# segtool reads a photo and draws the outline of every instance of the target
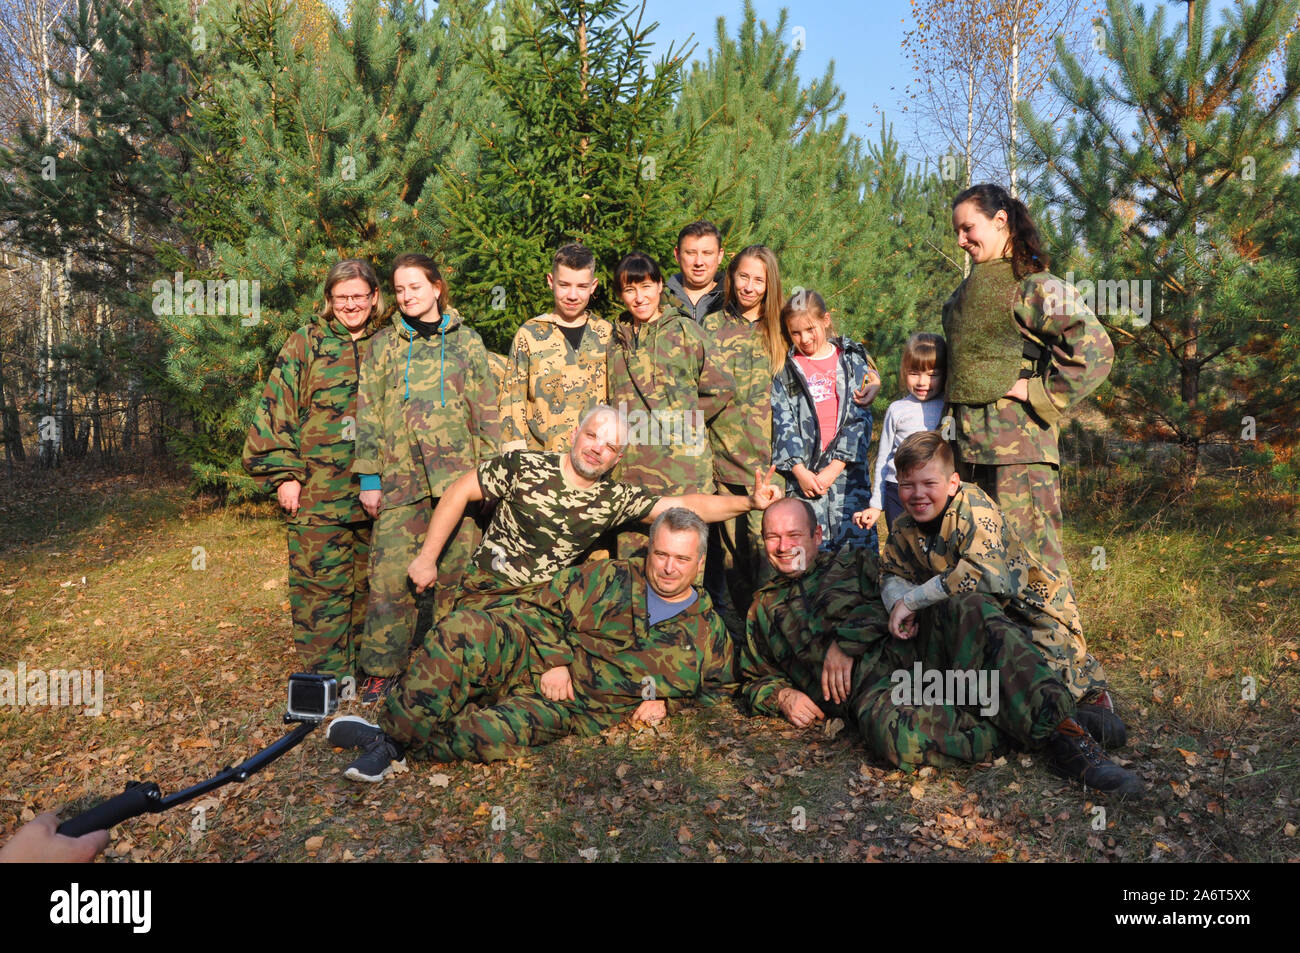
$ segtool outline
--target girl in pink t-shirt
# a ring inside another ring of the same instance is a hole
[[[824,300],[814,291],[800,291],[782,308],[782,328],[791,347],[783,370],[774,377],[772,395],[773,431],[773,464],[785,476],[787,492],[805,498],[813,507],[822,530],[821,549],[836,549],[846,542],[853,547],[876,546],[875,530],[858,528],[852,521],[853,513],[869,504],[871,492],[867,453],[872,431],[870,404],[881,384],[869,355],[860,343],[835,335]]]

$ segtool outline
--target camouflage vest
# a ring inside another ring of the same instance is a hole
[[[973,265],[969,275],[943,306],[943,327],[948,349],[948,363],[946,383],[947,398],[950,403],[978,405],[993,403],[1006,394],[1020,374],[1025,343],[1013,314],[1020,297],[1021,281],[1015,278],[1011,260],[1004,258]]]

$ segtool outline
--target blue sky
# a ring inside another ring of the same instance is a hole
[[[837,83],[846,94],[845,108],[850,121],[850,131],[870,140],[879,136],[881,110],[904,146],[913,138],[911,120],[902,114],[903,90],[912,74],[901,47],[904,31],[910,26],[911,4],[906,0],[785,0],[753,0],[758,18],[774,25],[783,6],[789,10],[789,29],[802,26],[805,45],[798,70],[804,80],[821,75],[829,61],[835,61]],[[661,25],[654,35],[658,52],[674,41],[683,42],[692,32],[697,45],[696,56],[702,58],[715,39],[717,18],[726,17],[728,34],[735,35],[743,8],[743,0],[647,0],[647,17]],[[1182,4],[1166,4],[1166,20],[1177,22],[1185,15]],[[1230,0],[1211,0],[1214,24],[1221,22],[1222,9],[1232,5]],[[1145,5],[1149,12],[1159,0],[1150,0]]]

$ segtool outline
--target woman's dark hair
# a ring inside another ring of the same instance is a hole
[[[633,251],[624,257],[617,266],[614,275],[615,292],[620,292],[629,285],[635,285],[647,280],[657,283],[663,282],[660,266],[652,257],[642,251]]]
[[[1026,205],[1018,199],[1014,198],[1001,186],[990,183],[982,183],[968,188],[959,193],[953,201],[951,206],[954,210],[965,201],[972,201],[981,213],[991,219],[1000,211],[1006,212],[1012,250],[1013,273],[1018,280],[1030,274],[1050,270],[1051,260],[1031,219]]]
[[[393,261],[390,274],[391,280],[395,281],[396,270],[403,268],[417,268],[424,272],[431,285],[438,286],[440,291],[437,310],[441,313],[448,313],[452,307],[448,285],[431,257],[418,253],[404,253],[398,255]]]

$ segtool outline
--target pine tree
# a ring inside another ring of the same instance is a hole
[[[671,201],[672,189],[689,167],[695,146],[692,129],[675,130],[668,122],[686,52],[671,46],[658,63],[650,63],[650,37],[658,24],[644,22],[645,6],[629,8],[623,0],[550,0],[540,3],[512,0],[489,30],[490,41],[473,50],[472,68],[502,103],[503,113],[468,120],[482,157],[476,172],[464,178],[447,177],[451,187],[439,202],[454,231],[455,265],[451,288],[491,347],[506,350],[518,325],[551,305],[543,279],[557,245],[580,239],[595,252],[602,289],[592,306],[598,311],[610,308],[609,277],[621,255],[638,248],[662,258],[672,247],[681,214]]]
[[[721,227],[730,254],[752,243],[769,245],[779,258],[786,296],[801,287],[820,291],[837,314],[839,332],[864,338],[887,376],[908,333],[936,327],[947,279],[942,250],[951,240],[941,181],[909,168],[889,127],[882,127],[878,141],[866,144],[850,133],[832,64],[821,77],[803,84],[797,71],[800,50],[786,41],[787,17],[784,11],[774,26],[758,21],[752,3],[747,1],[735,37],[729,35],[725,20],[719,19],[715,44],[702,64],[695,65],[685,81],[676,119],[685,128],[700,128],[701,159],[681,187],[679,221],[708,216]]]
[[[1280,256],[1279,216],[1296,221],[1284,202],[1296,195],[1290,163],[1300,142],[1296,120],[1300,81],[1300,47],[1287,33],[1297,21],[1298,0],[1242,2],[1211,32],[1205,3],[1187,2],[1185,25],[1167,26],[1163,7],[1150,15],[1127,0],[1110,0],[1103,53],[1111,62],[1115,79],[1093,79],[1058,45],[1062,66],[1052,81],[1080,113],[1060,135],[1025,111],[1026,130],[1045,173],[1039,187],[1044,201],[1065,210],[1056,251],[1058,274],[1089,260],[1088,287],[1107,280],[1094,303],[1118,350],[1107,409],[1114,423],[1138,439],[1172,440],[1182,447],[1181,482],[1195,484],[1202,447],[1211,440],[1244,438],[1292,425],[1297,395],[1297,352],[1280,348],[1294,319],[1295,259]],[[1278,68],[1277,80],[1265,89],[1270,64]],[[1129,313],[1123,313],[1121,292],[1128,292]]]
[[[482,99],[463,67],[465,48],[486,40],[476,5],[444,2],[430,19],[419,2],[358,0],[348,8],[344,25],[318,3],[231,2],[205,5],[207,43],[217,56],[219,76],[197,116],[200,130],[192,139],[197,169],[187,195],[186,229],[212,243],[183,278],[233,280],[257,291],[258,313],[189,313],[173,299],[162,318],[171,342],[166,371],[197,425],[178,439],[200,485],[242,493],[252,490],[238,462],[242,439],[273,360],[288,334],[311,319],[326,272],[338,258],[370,259],[382,277],[395,254],[416,250],[443,257],[449,229],[434,199],[450,174],[466,174],[473,151],[461,124],[468,109],[482,109]],[[320,29],[321,16],[329,16],[329,29]]]

